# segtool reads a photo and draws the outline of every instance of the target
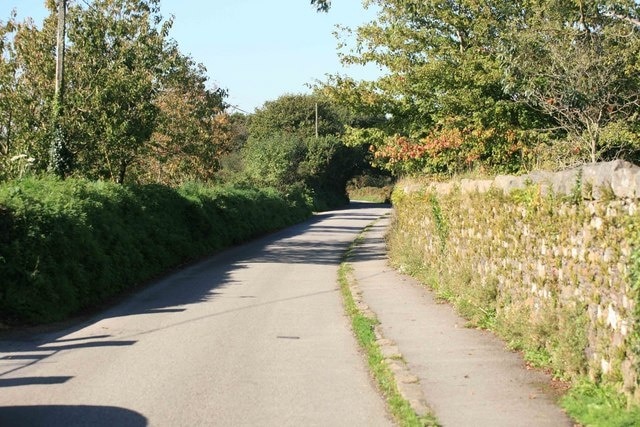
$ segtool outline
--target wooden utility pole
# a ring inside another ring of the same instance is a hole
[[[67,0],[58,0],[58,15],[57,38],[56,61],[56,70],[55,93],[58,111],[61,113],[64,88],[64,62],[65,44],[66,8]]]
[[[62,178],[66,177],[71,170],[72,166],[72,155],[66,145],[62,124],[64,87],[64,65],[66,12],[67,0],[57,0],[58,12],[57,42],[56,53],[56,66],[55,87],[54,102],[52,114],[52,121],[49,170]]]
[[[317,140],[318,136],[318,104],[316,101],[315,106],[315,137]]]

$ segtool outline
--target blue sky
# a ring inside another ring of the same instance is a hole
[[[337,41],[332,33],[336,24],[354,27],[373,18],[376,14],[371,10],[365,10],[359,0],[335,0],[329,14],[317,13],[307,0],[161,0],[161,9],[163,16],[173,15],[175,19],[171,37],[177,41],[183,53],[190,54],[196,61],[206,65],[212,84],[229,89],[228,102],[250,113],[265,102],[286,93],[308,93],[306,84],[313,83],[316,79],[324,80],[326,74],[347,74],[359,79],[372,79],[380,74],[375,66],[342,68],[337,55]],[[5,20],[13,9],[17,9],[19,20],[30,15],[38,25],[47,13],[44,0],[0,0],[0,20]]]

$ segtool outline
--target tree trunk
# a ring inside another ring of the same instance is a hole
[[[127,163],[126,161],[122,161],[120,165],[119,172],[117,180],[118,185],[119,184],[123,184],[125,177],[127,167]]]

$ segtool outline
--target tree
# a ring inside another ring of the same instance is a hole
[[[315,5],[316,8],[318,12],[326,12],[330,9],[331,1],[329,0],[310,0],[311,5]]]
[[[374,82],[358,83],[337,76],[327,83],[338,100],[347,100],[363,110],[380,109],[386,114],[388,122],[375,126],[387,134],[386,144],[395,144],[399,137],[407,142],[407,147],[430,144],[443,140],[439,135],[457,131],[464,135],[483,134],[483,138],[463,138],[462,150],[452,155],[459,160],[453,164],[431,169],[429,161],[422,164],[430,172],[454,172],[461,164],[463,168],[479,167],[500,168],[512,171],[521,168],[524,157],[531,142],[526,130],[535,126],[545,118],[526,105],[517,102],[504,90],[499,41],[505,31],[510,17],[518,13],[518,6],[506,1],[492,0],[481,2],[470,0],[374,0],[380,9],[377,19],[356,29],[356,46],[351,52],[342,55],[342,61],[348,64],[374,63],[387,71],[386,75]],[[373,146],[374,151],[383,147]]]
[[[2,84],[0,90],[3,103],[0,113],[3,118],[2,126],[4,159],[6,178],[24,172],[24,161],[28,159],[29,167],[35,170],[46,170],[49,162],[49,151],[52,134],[52,124],[55,66],[54,57],[56,20],[51,16],[44,21],[40,30],[29,18],[23,23],[16,22],[14,16],[4,25],[2,48]]]
[[[18,175],[26,160],[34,170],[46,171],[52,137],[56,147],[65,148],[65,139],[75,158],[75,174],[91,178],[110,179],[122,183],[126,177],[143,181],[156,180],[166,183],[177,183],[187,179],[212,179],[217,168],[219,155],[230,149],[232,136],[228,116],[224,113],[226,90],[207,87],[206,69],[180,53],[176,43],[167,39],[172,20],[163,20],[159,10],[159,0],[96,0],[89,6],[76,1],[68,10],[64,114],[57,120],[51,120],[57,110],[54,100],[56,1],[48,0],[50,14],[39,29],[30,19],[18,24],[13,16],[6,24],[0,23],[0,157],[3,179]],[[13,158],[17,159],[14,170],[9,167]],[[54,156],[54,160],[65,160],[65,156]],[[59,166],[68,166],[63,162],[57,162]]]
[[[363,155],[359,149],[345,146],[341,138],[346,117],[346,113],[319,94],[311,95],[284,95],[277,99],[266,103],[249,118],[249,137],[241,152],[241,165],[237,174],[231,174],[233,168],[238,168],[238,164],[229,159],[227,168],[224,172],[226,178],[247,182],[253,185],[273,187],[286,194],[294,194],[304,191],[313,199],[317,210],[342,204],[348,200],[346,194],[346,183],[363,165]],[[318,109],[318,136],[316,136],[316,123],[315,118],[316,104]]]
[[[543,6],[533,2],[527,3],[527,13],[512,21],[512,35],[505,47],[505,63],[511,91],[554,119],[558,127],[568,136],[574,159],[594,162],[621,156],[637,160],[640,146],[637,121],[640,104],[640,29],[636,23],[640,10],[636,1],[584,2],[560,2],[546,1]]]
[[[68,34],[70,44],[68,52],[68,102],[66,106],[65,124],[70,138],[75,144],[78,159],[87,175],[93,177],[108,178],[120,183],[124,182],[128,168],[145,152],[159,111],[154,101],[158,88],[158,77],[161,73],[164,62],[163,45],[172,21],[163,22],[159,12],[159,0],[96,0],[85,10],[79,6],[71,7],[69,11],[70,22]]]
[[[250,139],[265,139],[271,136],[284,134],[297,136],[303,138],[314,136],[316,128],[316,104],[318,113],[318,134],[322,136],[327,135],[336,135],[342,133],[343,127],[338,111],[331,105],[329,101],[317,95],[284,95],[273,101],[268,101],[251,116],[249,127]]]
[[[12,152],[13,144],[14,113],[13,108],[16,101],[15,96],[16,65],[15,52],[12,45],[7,37],[14,31],[15,25],[15,14],[14,12],[6,23],[0,22],[0,180],[11,165],[8,155]]]
[[[232,149],[232,132],[229,117],[224,111],[226,107],[224,100],[227,94],[225,90],[219,88],[209,89],[207,83],[206,69],[201,65],[196,63],[189,57],[182,55],[175,45],[164,49],[168,58],[166,67],[167,71],[162,75],[154,104],[158,110],[158,116],[150,139],[149,150],[136,166],[133,172],[140,180],[175,185],[187,180],[208,181],[214,179],[219,166],[220,157]]]

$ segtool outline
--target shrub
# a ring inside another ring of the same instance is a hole
[[[177,190],[158,185],[128,186],[74,179],[63,181],[51,178],[39,179],[30,178],[0,184],[0,321],[11,323],[39,323],[59,320],[79,311],[96,305],[128,288],[135,286],[176,265],[249,238],[301,221],[312,213],[309,204],[294,197],[289,200],[274,190],[240,189],[228,187],[209,187],[198,184],[188,184]]]
[[[346,184],[358,164],[358,149],[346,147],[339,139],[331,136],[302,138],[295,135],[282,134],[263,139],[251,139],[243,149],[243,165],[240,181],[249,185],[261,187],[265,186],[274,187],[284,194],[300,191],[313,200],[315,210],[320,211],[347,204]]]

